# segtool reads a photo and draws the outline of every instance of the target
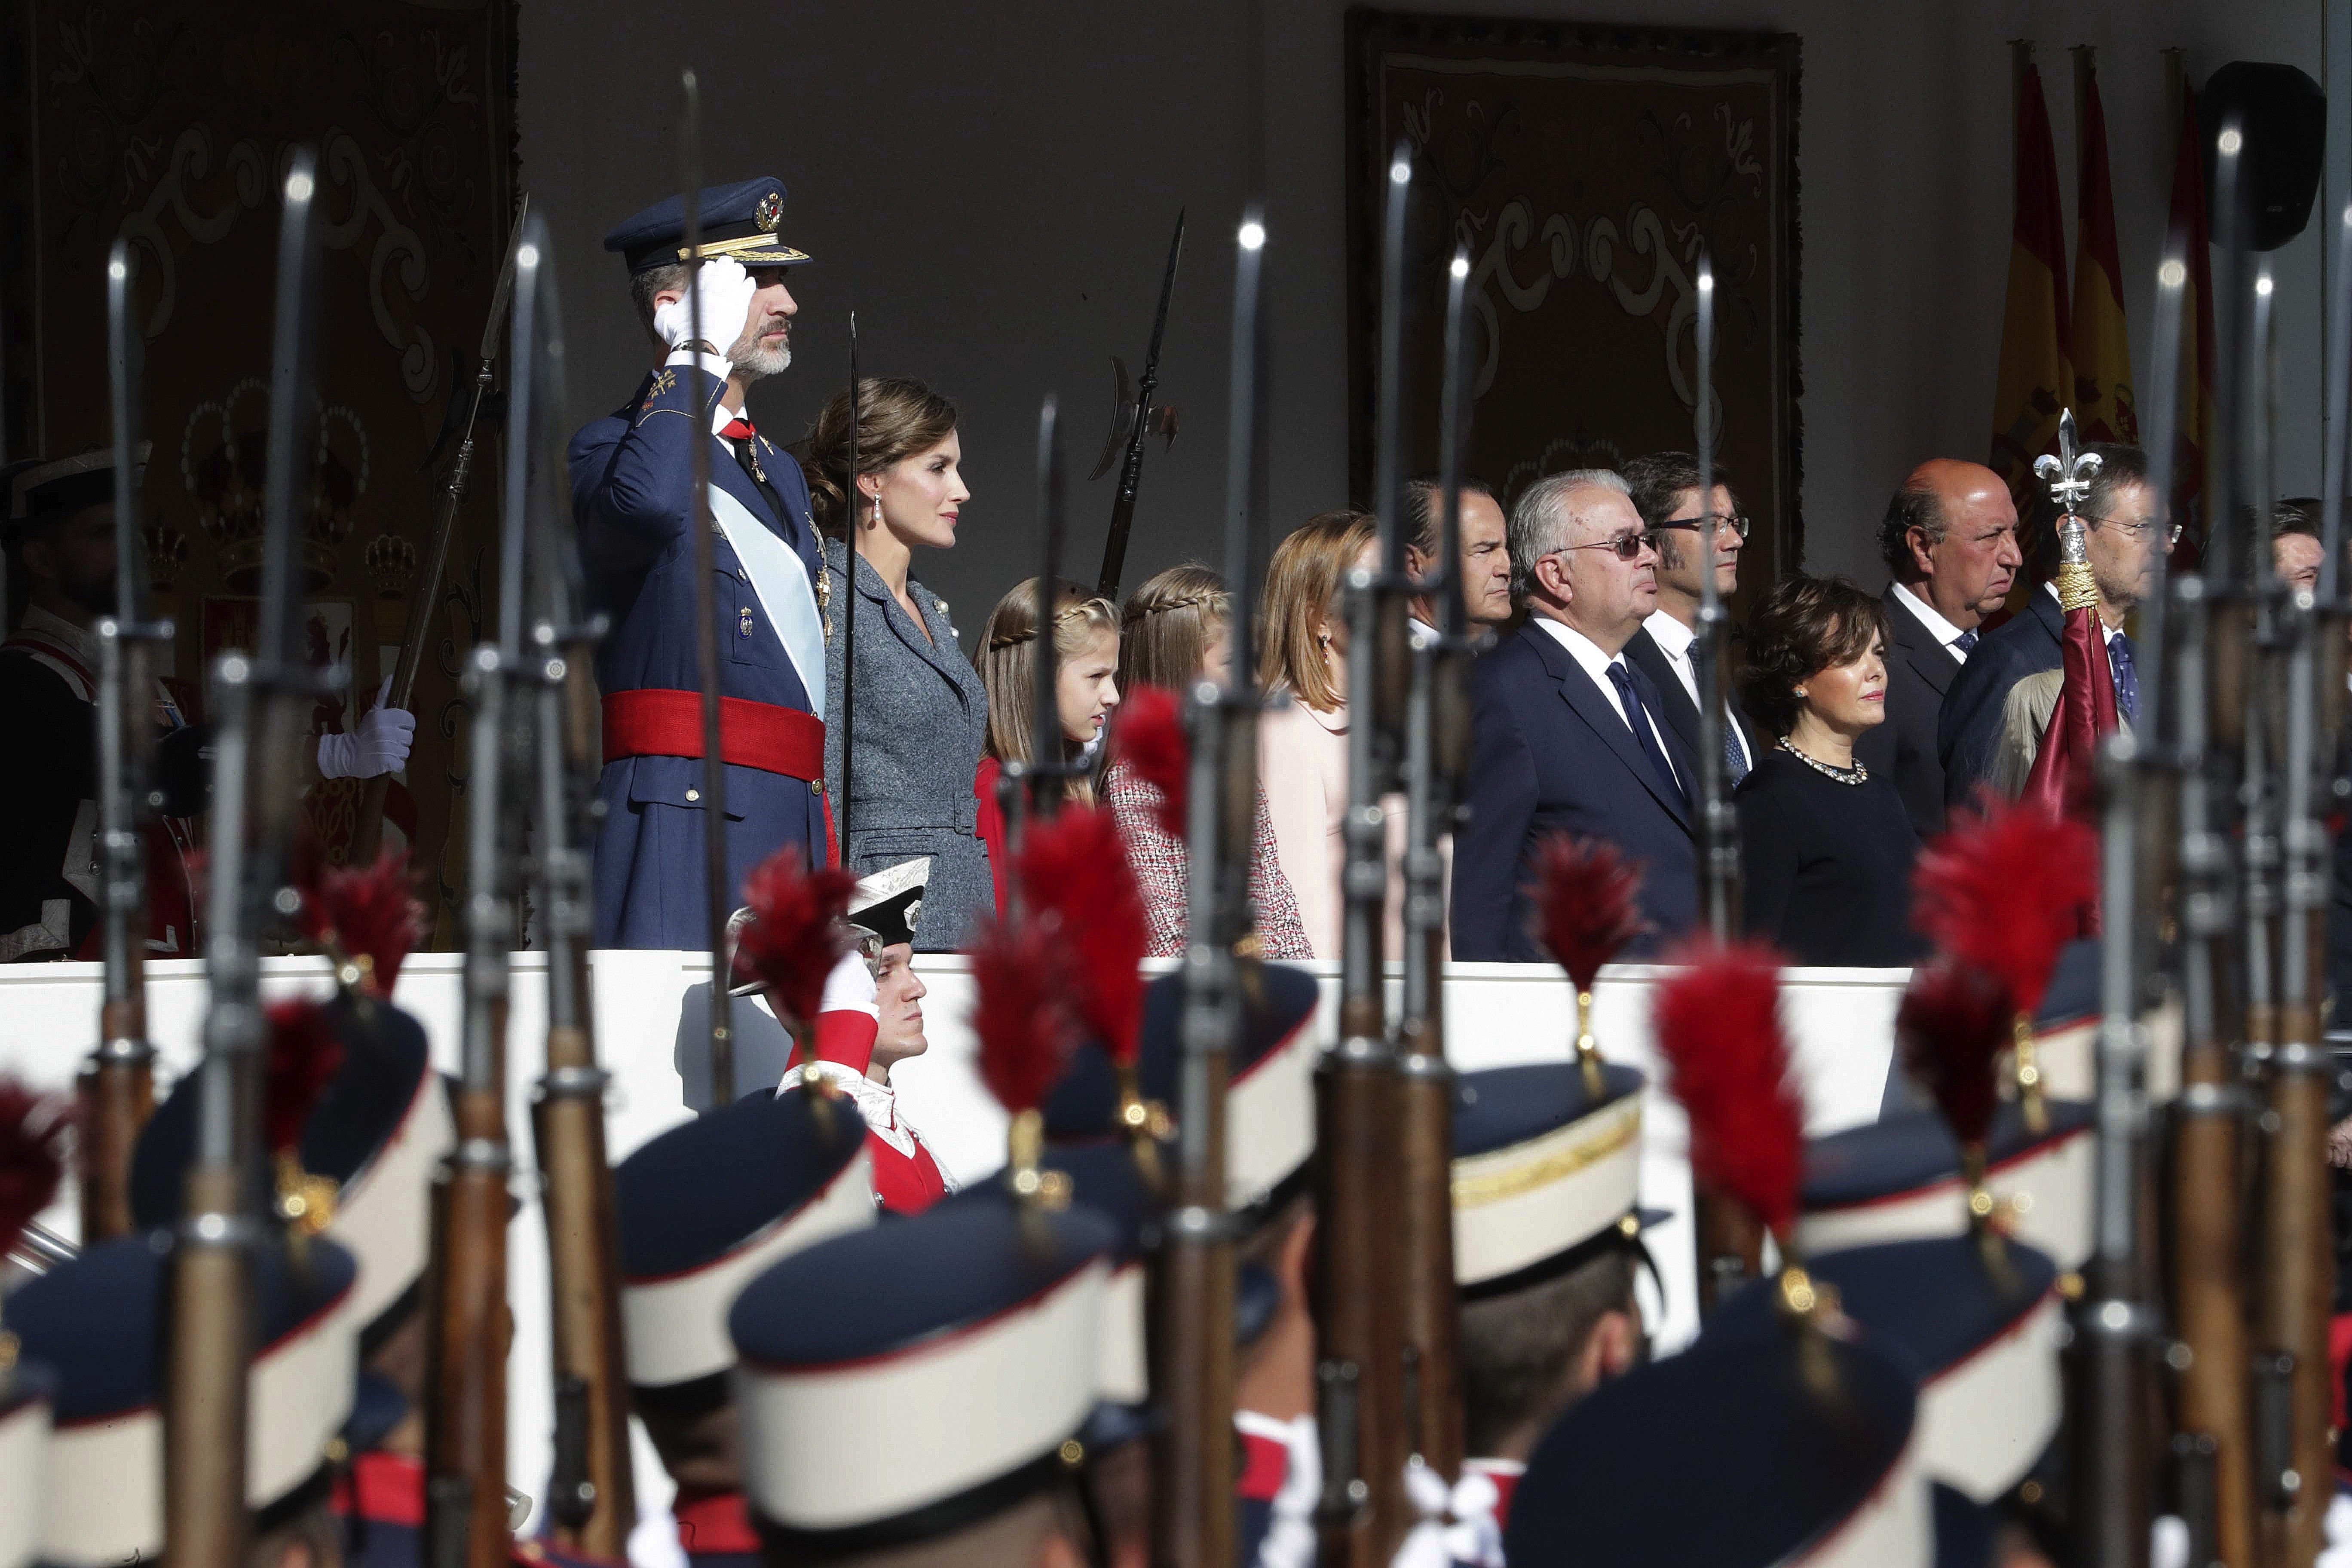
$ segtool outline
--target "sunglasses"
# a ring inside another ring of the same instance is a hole
[[[1654,533],[1643,531],[1619,533],[1609,539],[1580,545],[1559,547],[1545,553],[1557,554],[1583,550],[1609,549],[1621,562],[1632,562],[1637,560],[1644,551],[1655,551],[1656,542]]]
[[[1744,542],[1748,536],[1750,530],[1750,520],[1742,514],[1718,515],[1714,519],[1718,527],[1728,531]],[[1700,531],[1706,519],[1703,518],[1674,519],[1657,525],[1653,532],[1668,530]]]

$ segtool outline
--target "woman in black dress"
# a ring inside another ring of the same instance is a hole
[[[1769,589],[1751,616],[1739,693],[1746,710],[1778,743],[1764,751],[1735,795],[1741,842],[1745,931],[1749,937],[1772,942],[1803,965],[1896,966],[1913,963],[1927,949],[1910,925],[1910,874],[1920,843],[1892,781],[1874,777],[1853,756],[1855,739],[1885,720],[1886,621],[1882,602],[1843,581],[1797,574]]]

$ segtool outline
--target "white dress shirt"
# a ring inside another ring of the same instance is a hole
[[[1627,714],[1608,672],[1612,667],[1623,668],[1633,674],[1621,653],[1612,656],[1605,652],[1582,634],[1548,616],[1534,616],[1534,624],[1541,627],[1561,646],[1590,678],[1614,711],[1632,728],[1633,717]],[[1644,710],[1644,716],[1656,741],[1660,754],[1667,758],[1669,769],[1673,768],[1672,753],[1654,718]]]
[[[1696,637],[1695,631],[1662,609],[1648,616],[1643,625],[1696,707],[1698,698],[1695,662],[1690,650]],[[1734,717],[1727,698],[1725,703],[1724,721],[1747,769],[1753,769],[1754,758],[1747,738]]]
[[[1953,625],[1931,605],[1905,584],[1897,584],[1893,586],[1897,602],[1904,605],[1955,659],[1964,663],[1969,656],[1968,650],[1958,645],[1966,631]]]

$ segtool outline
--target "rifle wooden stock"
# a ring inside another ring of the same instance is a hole
[[[1407,1351],[1403,1409],[1412,1450],[1448,1482],[1457,1478],[1465,1457],[1465,1416],[1460,1364],[1461,1325],[1453,1247],[1452,1162],[1454,1075],[1444,1054],[1441,1023],[1434,1016],[1405,1035],[1397,1091],[1400,1123],[1398,1265],[1403,1292],[1402,1330]],[[1442,936],[1433,933],[1427,940],[1442,949]]]
[[[2271,1054],[2262,1234],[2266,1258],[2261,1309],[2264,1350],[2293,1360],[2282,1455],[2294,1479],[2278,1479],[2263,1522],[2265,1558],[2282,1568],[2312,1563],[2322,1547],[2324,1517],[2334,1493],[2328,1328],[2334,1292],[2329,1168],[2326,1160],[2328,1067],[2326,1053],[2319,1047],[2316,1011],[2302,1007],[2283,1021],[2286,1038]]]
[[[247,1498],[247,1420],[245,1382],[251,1361],[254,1307],[247,1248],[256,1244],[250,1222],[239,1215],[238,1173],[226,1170],[192,1170],[187,1184],[189,1217],[175,1238],[170,1273],[171,1300],[165,1352],[165,1542],[172,1568],[246,1568],[250,1526]]]
[[[1198,1118],[1204,1158],[1181,1162],[1175,1195],[1154,1266],[1151,1341],[1154,1390],[1167,1417],[1155,1440],[1155,1562],[1166,1568],[1224,1568],[1235,1561],[1237,1547],[1234,1411],[1236,1364],[1234,1313],[1236,1266],[1230,1222],[1224,1209],[1225,1109],[1229,1058],[1222,1047],[1188,1064],[1194,1081],[1187,1086],[1184,1133],[1189,1140]],[[1218,955],[1228,986],[1234,979],[1230,955]]]
[[[104,1005],[100,1013],[101,1045],[86,1061],[77,1079],[81,1119],[80,1230],[84,1247],[130,1233],[133,1226],[129,1195],[129,1174],[135,1141],[154,1109],[152,1045],[147,1044],[142,987],[134,986],[134,999]],[[142,965],[142,956],[134,952],[130,963]]]
[[[2180,1429],[2211,1443],[2200,1463],[2210,1463],[2215,1551],[2232,1568],[2256,1562],[2243,1237],[2244,1205],[2241,1176],[2240,1100],[2230,1051],[2215,1039],[2190,1041],[2182,1057],[2183,1089],[2176,1103],[2172,1247],[2174,1316],[2191,1359],[2178,1383]]]
[[[496,1095],[467,1089],[457,1097],[457,1144],[437,1176],[432,1198],[431,1254],[426,1302],[426,1540],[457,1554],[426,1568],[503,1568],[509,1560],[509,1538],[506,1521],[507,1353],[509,1332],[506,1239],[510,1168],[501,1107]]]
[[[1343,1008],[1343,1037],[1317,1068],[1317,1342],[1327,1384],[1335,1371],[1352,1387],[1352,1434],[1326,1432],[1325,1505],[1319,1511],[1318,1563],[1328,1568],[1370,1568],[1391,1560],[1407,1524],[1402,1477],[1409,1448],[1402,1399],[1402,1329],[1398,1295],[1397,1076],[1393,1058],[1379,1037],[1381,1019]]]

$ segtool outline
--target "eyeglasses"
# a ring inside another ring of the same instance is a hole
[[[2160,526],[2154,521],[2097,517],[2084,514],[2083,521],[2091,528],[2111,527],[2137,542]],[[2168,550],[2177,544],[2183,531],[2182,525],[2177,523],[2163,527],[2164,544]]]
[[[1654,533],[1643,531],[1617,534],[1608,539],[1580,545],[1558,547],[1544,553],[1549,555],[1592,549],[1609,549],[1622,562],[1636,561],[1645,550],[1655,551],[1657,542]]]
[[[1719,528],[1727,530],[1743,542],[1749,536],[1751,522],[1748,516],[1738,514],[1725,515],[1717,514],[1714,520]],[[1653,532],[1668,530],[1700,531],[1706,519],[1701,517],[1672,520],[1656,525]]]

